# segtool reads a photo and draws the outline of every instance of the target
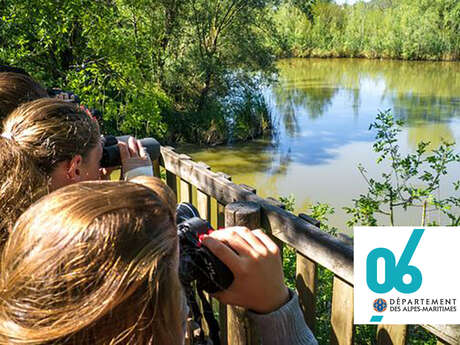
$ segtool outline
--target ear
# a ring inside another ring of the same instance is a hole
[[[81,168],[82,162],[83,160],[81,155],[75,155],[69,162],[68,160],[66,176],[68,180],[72,183],[79,182],[81,177]]]

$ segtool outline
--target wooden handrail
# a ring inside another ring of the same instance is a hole
[[[318,228],[285,210],[273,205],[273,201],[265,199],[230,181],[219,174],[203,168],[201,164],[194,162],[187,156],[179,154],[169,147],[161,147],[162,164],[169,171],[225,205],[235,201],[251,201],[256,202],[262,207],[262,226],[274,236],[316,262],[330,270],[349,283],[353,285],[353,249],[336,238],[322,231]]]
[[[281,208],[279,202],[273,199],[265,199],[255,194],[255,190],[249,186],[233,184],[230,176],[220,172],[213,172],[204,162],[194,162],[189,156],[177,153],[173,147],[161,147],[160,165],[166,169],[166,180],[177,195],[176,177],[180,179],[182,200],[190,201],[192,197],[192,186],[196,187],[198,194],[198,198],[206,200],[199,202],[207,205],[206,195],[213,198],[217,201],[217,210],[218,226],[223,225],[223,211],[220,205],[226,205],[236,201],[248,201],[257,203],[261,209],[261,226],[278,240],[296,250],[304,272],[298,272],[298,282],[310,284],[311,291],[304,286],[300,287],[300,293],[311,294],[315,289],[315,268],[317,263],[335,274],[334,282],[336,291],[345,292],[347,303],[351,303],[353,284],[353,248],[350,240],[344,241],[326,233],[311,223]],[[339,344],[353,344],[352,321],[350,312],[337,316],[332,315],[333,332],[331,342]],[[460,344],[460,325],[421,325],[439,339],[439,344]],[[386,335],[377,339],[379,344],[386,344],[401,345],[405,343],[406,333],[405,327],[398,327],[383,325],[379,329],[379,334]],[[312,296],[300,296],[300,300],[305,304],[312,305]],[[337,314],[341,309],[341,303],[336,300],[333,304]],[[221,309],[221,321],[226,320],[225,309]],[[313,326],[313,319],[306,317],[307,322]],[[341,322],[345,316],[346,323]],[[341,340],[333,337],[342,337]]]

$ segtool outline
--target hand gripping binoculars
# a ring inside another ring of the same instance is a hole
[[[100,164],[102,168],[114,167],[121,166],[121,162],[120,151],[118,146],[118,142],[128,142],[129,136],[120,136],[116,137],[111,135],[102,136],[103,151],[102,158]],[[145,138],[140,140],[141,145],[143,146],[150,157],[152,161],[158,159],[160,155],[160,145],[158,141],[152,138]]]

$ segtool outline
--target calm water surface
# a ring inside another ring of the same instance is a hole
[[[383,61],[354,59],[288,59],[279,62],[279,82],[263,90],[277,131],[274,139],[214,148],[180,147],[179,151],[189,153],[193,159],[206,162],[216,171],[222,171],[232,175],[234,182],[247,184],[257,188],[257,194],[264,196],[294,195],[296,200],[296,212],[306,212],[311,204],[318,201],[331,203],[337,213],[330,217],[330,222],[344,232],[349,232],[345,224],[348,217],[341,207],[352,205],[351,200],[366,191],[366,185],[357,168],[358,163],[364,164],[371,176],[378,176],[385,167],[376,163],[376,155],[371,151],[375,133],[368,129],[379,110],[391,109],[395,115],[405,121],[405,127],[399,138],[399,144],[404,152],[413,151],[420,140],[431,141],[431,148],[436,147],[442,139],[460,142],[460,63]],[[454,193],[451,183],[460,177],[460,163],[452,167],[440,193],[448,195]],[[397,224],[412,225],[421,223],[418,210],[396,217]],[[431,219],[437,219],[437,214],[431,214]],[[458,144],[455,150],[460,151]]]

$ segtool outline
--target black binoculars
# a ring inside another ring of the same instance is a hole
[[[120,151],[118,146],[118,142],[128,142],[129,136],[120,136],[116,137],[114,136],[108,135],[106,136],[102,136],[103,152],[100,164],[103,168],[121,166],[121,162]],[[160,152],[160,145],[158,141],[152,138],[145,138],[140,140],[141,144],[149,155],[152,161],[158,159]]]

